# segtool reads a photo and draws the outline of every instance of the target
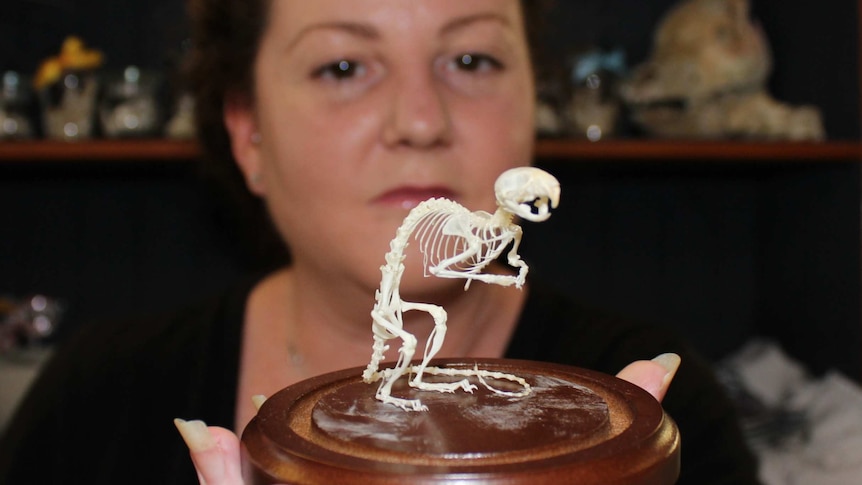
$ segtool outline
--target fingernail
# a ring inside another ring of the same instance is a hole
[[[253,395],[251,399],[256,409],[259,411],[261,406],[263,405],[267,398],[263,395]]]
[[[198,452],[207,450],[213,448],[216,444],[205,423],[199,420],[187,421],[177,418],[174,423],[186,444],[191,452]]]
[[[651,360],[661,366],[667,371],[663,380],[662,387],[667,387],[667,386],[673,378],[679,367],[681,362],[680,356],[674,353],[664,353]]]

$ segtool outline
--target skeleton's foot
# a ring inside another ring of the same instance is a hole
[[[459,388],[471,394],[478,387],[470,383],[468,379],[464,379],[460,381],[448,383],[430,383],[414,380],[410,382],[410,386],[425,391],[432,391],[449,393],[453,393]]]
[[[406,411],[427,411],[428,407],[422,404],[420,400],[416,399],[405,399],[393,397],[390,395],[377,394],[376,398],[384,403],[394,405],[399,407]]]

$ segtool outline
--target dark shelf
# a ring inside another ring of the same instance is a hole
[[[837,141],[817,143],[698,141],[630,140],[612,140],[596,142],[560,139],[542,139],[537,142],[536,151],[537,157],[545,159],[576,159],[580,161],[624,160],[628,161],[697,160],[721,162],[794,161],[854,161],[862,159],[862,143],[849,141]],[[58,162],[115,161],[119,163],[126,161],[170,161],[185,162],[193,160],[201,154],[196,142],[152,139],[148,140],[97,140],[77,142],[47,141],[21,141],[0,143],[0,162],[52,161]]]
[[[612,140],[595,142],[568,140],[539,140],[535,151],[539,158],[577,159],[581,161],[624,160],[636,161],[641,160],[648,161],[691,160],[741,162],[772,161],[852,161],[859,160],[862,153],[862,144],[855,142],[833,142],[811,143],[771,142],[697,141],[639,140]]]
[[[199,149],[196,143],[191,141],[179,141],[156,139],[143,139],[141,140],[96,140],[76,142],[50,141],[24,141],[0,142],[0,162],[16,162],[39,161],[64,162],[109,161],[121,163],[125,161],[191,161],[199,155]]]

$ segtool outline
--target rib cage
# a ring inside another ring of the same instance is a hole
[[[418,242],[420,251],[423,255],[423,267],[425,275],[429,276],[430,268],[437,268],[443,265],[448,269],[467,274],[476,274],[497,257],[504,248],[502,233],[502,228],[490,225],[490,213],[472,213],[465,210],[454,213],[439,209],[426,214],[418,220],[414,228],[414,237]],[[444,263],[450,260],[450,264]]]

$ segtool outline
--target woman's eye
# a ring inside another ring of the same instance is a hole
[[[364,74],[364,67],[357,62],[347,59],[327,64],[315,70],[314,77],[321,78],[325,78],[337,80],[345,80]]]
[[[496,70],[502,68],[502,63],[490,56],[482,54],[468,53],[457,56],[453,61],[453,68],[460,70],[472,72],[476,72],[492,70]]]

